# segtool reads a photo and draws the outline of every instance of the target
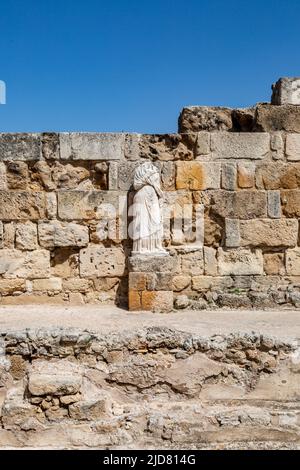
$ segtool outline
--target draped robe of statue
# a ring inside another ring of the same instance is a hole
[[[133,202],[131,213],[133,217],[132,228],[133,248],[132,255],[142,255],[146,254],[157,255],[168,255],[162,246],[163,228],[161,212],[159,201],[163,195],[160,186],[160,175],[158,169],[150,162],[145,162],[135,170],[133,186],[136,191]]]

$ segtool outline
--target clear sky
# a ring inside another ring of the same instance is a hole
[[[124,131],[157,133],[176,132],[178,113],[184,105],[201,105],[248,106],[260,101],[270,101],[271,83],[281,76],[300,76],[300,0],[0,0],[0,79],[7,83],[7,105],[0,105],[0,132],[59,131]]]

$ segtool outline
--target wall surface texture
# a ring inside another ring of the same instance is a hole
[[[127,211],[132,195],[131,188],[134,168],[146,159],[155,162],[161,171],[162,188],[164,192],[164,212],[172,207],[171,222],[165,229],[165,245],[170,253],[169,268],[153,267],[146,274],[136,276],[134,289],[138,293],[138,308],[152,309],[173,302],[177,308],[238,307],[270,307],[280,305],[300,306],[300,257],[299,234],[300,199],[300,111],[298,106],[260,104],[253,108],[239,109],[196,107],[185,108],[179,117],[179,134],[161,135],[78,133],[0,134],[0,300],[1,304],[34,302],[63,303],[113,302],[126,306],[128,299],[128,261],[132,244],[127,235]],[[185,206],[192,212],[191,230],[183,231],[183,240],[175,229],[177,216]],[[203,209],[204,245],[195,243],[196,222],[193,217],[199,207]]]

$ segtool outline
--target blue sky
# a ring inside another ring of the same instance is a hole
[[[177,131],[177,115],[184,105],[203,105],[248,106],[260,101],[269,101],[271,83],[281,76],[300,76],[300,0],[77,0],[1,0],[0,7],[0,79],[7,83],[7,105],[0,105],[0,132],[57,131],[119,131],[161,133]]]

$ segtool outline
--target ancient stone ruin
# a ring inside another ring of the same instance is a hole
[[[246,448],[300,448],[299,414],[300,308],[300,114],[299,79],[284,78],[273,86],[272,104],[261,103],[246,109],[194,106],[184,108],[180,114],[178,133],[162,135],[79,133],[0,134],[0,447],[25,448]]]
[[[184,108],[179,116],[179,130],[178,134],[158,135],[78,133],[0,134],[0,165],[1,273],[0,284],[1,304],[48,303],[63,304],[116,303],[134,310],[172,310],[174,304],[176,308],[258,307],[275,307],[279,305],[300,305],[299,283],[300,267],[299,229],[300,199],[300,108],[296,105],[299,80],[281,79],[273,88],[273,104],[262,103],[248,109],[236,109],[196,106]],[[160,171],[164,219],[164,246],[170,257],[164,260],[148,259],[144,263],[130,257],[133,242],[128,235],[130,220],[129,208],[132,201],[134,172],[143,162],[151,162]]]

